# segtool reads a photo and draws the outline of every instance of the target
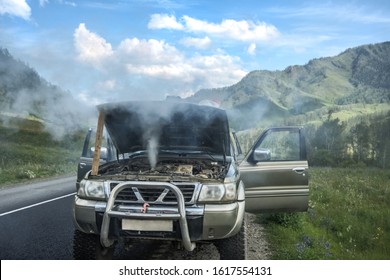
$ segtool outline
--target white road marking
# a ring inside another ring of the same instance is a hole
[[[5,212],[0,214],[0,217],[3,216],[17,212],[27,209],[44,204],[54,201],[71,196],[75,195],[77,193],[75,192],[62,196],[58,197],[48,200],[37,203],[20,208],[11,211]]]

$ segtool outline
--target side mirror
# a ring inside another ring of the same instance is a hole
[[[257,149],[255,149],[253,155],[253,160],[257,162],[262,161],[267,161],[271,160],[271,154],[270,150],[261,148]]]
[[[101,147],[100,152],[100,159],[105,160],[107,160],[108,152],[106,147]],[[91,147],[90,150],[92,156],[93,156],[95,149],[94,147]]]

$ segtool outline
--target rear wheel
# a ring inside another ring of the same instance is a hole
[[[220,255],[220,260],[245,260],[247,251],[246,232],[247,223],[246,225],[246,219],[244,218],[240,231],[234,236],[228,238],[215,241],[216,246]]]
[[[107,248],[103,247],[100,243],[100,236],[93,234],[87,234],[76,229],[74,232],[73,245],[73,258],[77,260],[100,260],[98,259],[105,260],[112,259],[114,252],[115,246]]]

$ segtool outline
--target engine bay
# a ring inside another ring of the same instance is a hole
[[[148,158],[142,157],[139,158],[123,160],[106,164],[99,169],[99,176],[137,176],[137,180],[143,178],[146,176],[164,176],[173,177],[177,176],[186,177],[191,177],[201,179],[209,179],[216,180],[223,179],[226,175],[227,168],[226,163],[204,159],[160,159],[154,168],[151,168]]]

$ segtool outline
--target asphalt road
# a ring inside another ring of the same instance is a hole
[[[72,252],[74,226],[72,220],[72,203],[75,192],[75,177],[67,177],[4,188],[0,188],[0,260],[69,260],[73,259]],[[214,260],[219,259],[219,254],[213,244],[206,244],[199,246],[192,253],[175,249],[169,242],[153,241],[148,240],[142,241],[138,240],[125,250],[123,246],[118,245],[112,258],[116,259],[139,260],[162,259],[179,260]],[[268,246],[264,239],[262,226],[252,221],[248,226],[248,260],[268,259]]]
[[[75,177],[65,177],[23,185],[4,188],[0,188],[0,259],[5,260],[30,260],[39,259],[43,260],[72,259],[72,241],[74,228],[71,215],[72,205],[75,189]]]
[[[66,177],[5,188],[0,188],[0,260],[69,260],[73,258],[72,251],[74,226],[72,222],[72,203],[75,192],[75,177]],[[134,242],[129,250],[124,250],[124,246],[118,245],[112,258],[117,259],[146,260],[151,259],[202,259],[219,258],[215,250],[209,250],[211,245],[204,247],[198,252],[187,252],[175,250],[168,243],[146,240]]]

